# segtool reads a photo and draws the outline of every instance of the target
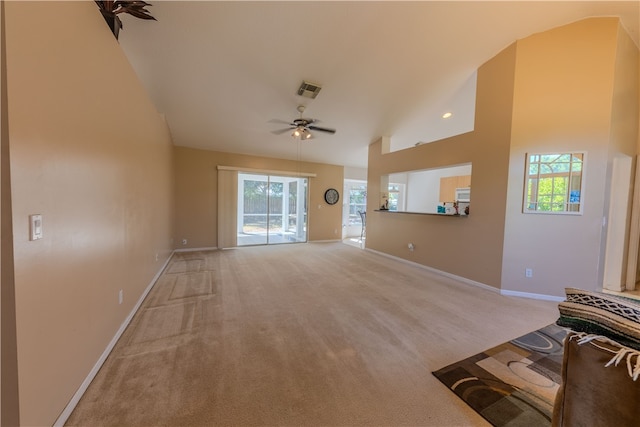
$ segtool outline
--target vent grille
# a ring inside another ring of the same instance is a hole
[[[304,97],[315,99],[322,88],[317,84],[308,82],[304,80],[298,90],[297,94]]]

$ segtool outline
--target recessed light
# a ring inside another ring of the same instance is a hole
[[[452,113],[451,112],[447,112],[442,115],[443,120],[444,119],[447,119],[451,117],[452,115]]]

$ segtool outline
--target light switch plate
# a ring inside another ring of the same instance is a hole
[[[30,221],[30,241],[38,240],[43,238],[42,215],[40,214],[34,214],[29,216]]]

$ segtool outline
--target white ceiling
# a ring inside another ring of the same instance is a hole
[[[299,1],[279,2],[155,1],[149,9],[158,21],[145,21],[124,15],[120,43],[159,111],[166,115],[176,145],[281,158],[298,159],[349,166],[366,167],[369,144],[381,136],[391,136],[392,147],[401,148],[470,130],[472,126],[476,69],[514,41],[528,35],[592,16],[618,16],[636,44],[640,45],[640,0],[630,1],[447,1],[379,2]],[[275,135],[270,132],[283,127],[269,120],[292,120],[298,117],[296,108],[300,103],[308,106],[304,116],[319,119],[322,126],[338,129],[335,135],[314,133],[315,138],[297,145],[287,133]],[[295,94],[303,80],[319,83],[323,88],[315,101]],[[450,110],[455,115],[449,120],[441,120],[442,113]]]

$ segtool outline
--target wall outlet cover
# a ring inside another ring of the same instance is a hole
[[[42,215],[40,214],[34,214],[29,216],[30,230],[30,240],[33,241],[38,240],[43,238]]]

